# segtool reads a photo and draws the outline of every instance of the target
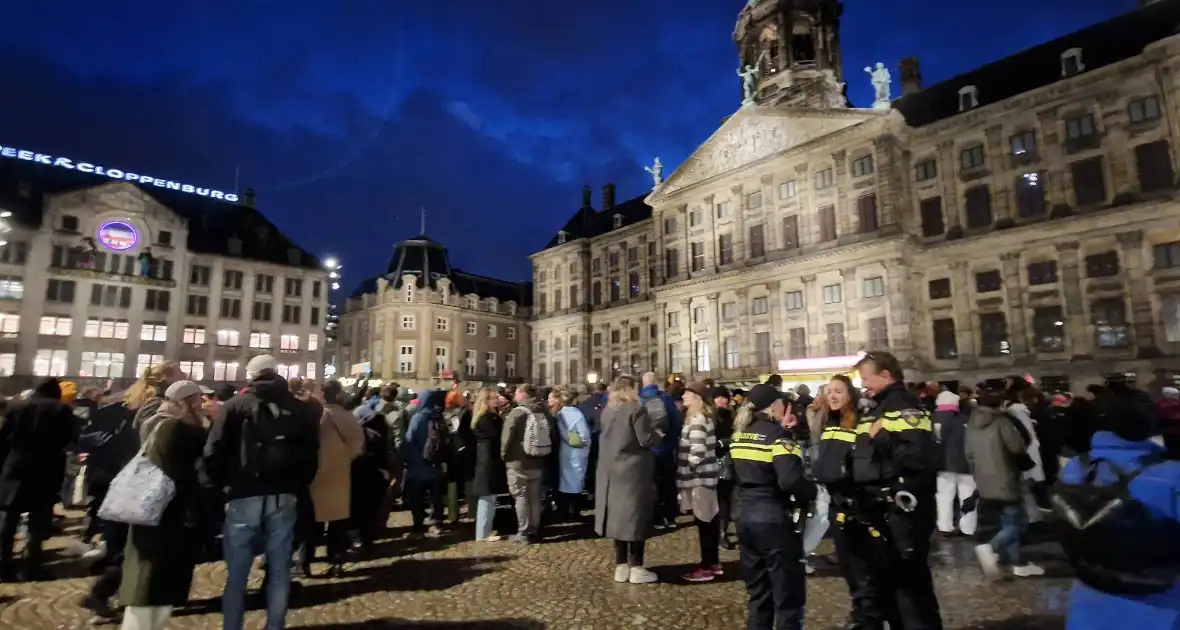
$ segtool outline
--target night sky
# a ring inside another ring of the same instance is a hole
[[[582,184],[593,185],[597,207],[602,183],[617,183],[619,201],[644,193],[652,181],[641,167],[660,155],[669,174],[740,105],[733,26],[745,0],[449,0],[241,0],[234,2],[131,0],[44,0],[7,3],[0,11],[0,143],[231,191],[240,169],[240,189],[255,188],[259,209],[313,254],[341,256],[348,288],[383,269],[393,242],[419,233],[419,206],[427,207],[429,235],[449,246],[453,263],[471,272],[522,280],[530,275],[527,255],[543,246],[579,204]],[[864,66],[883,60],[895,76],[899,58],[918,55],[927,85],[1135,7],[1138,0],[995,0],[986,3],[939,0],[848,1],[842,28],[845,71],[853,104],[867,106],[873,98]],[[238,11],[207,8],[228,5],[249,7]]]

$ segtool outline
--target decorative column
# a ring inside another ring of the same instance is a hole
[[[811,202],[812,195],[810,179],[808,175],[808,166],[805,162],[795,166],[796,188],[798,214],[799,246],[810,246],[818,241],[818,227],[816,223],[816,213]]]
[[[901,223],[897,207],[905,207],[905,204],[897,205],[904,193],[904,178],[907,174],[903,163],[896,165],[895,154],[896,148],[894,139],[890,136],[880,136],[873,140],[874,150],[874,166],[877,189],[878,224],[883,228]]]
[[[785,332],[785,322],[786,312],[784,302],[784,295],[781,289],[781,282],[777,280],[767,283],[767,287],[770,294],[768,300],[770,307],[770,329],[769,334],[770,342],[768,351],[771,356],[769,358],[772,366],[776,364],[774,346]]]
[[[733,232],[732,237],[734,262],[740,262],[746,260],[746,226],[743,187],[741,184],[731,187],[731,210],[733,218]]]
[[[836,191],[835,212],[837,216],[837,233],[838,237],[855,234],[858,230],[853,213],[847,211],[848,186],[846,185],[847,173],[847,152],[842,149],[831,154],[834,164],[834,184]]]
[[[889,302],[889,316],[888,323],[890,334],[890,343],[892,353],[903,360],[912,359],[912,343],[908,333],[910,326],[910,315],[907,307],[906,288],[908,277],[906,262],[901,258],[895,258],[887,262],[886,279],[887,286],[886,290]],[[894,333],[895,330],[902,334]]]
[[[987,166],[990,172],[999,176],[991,178],[992,183],[990,193],[993,207],[994,221],[997,228],[1004,229],[1014,226],[1013,212],[1011,207],[1012,183],[999,174],[1007,172],[1005,161],[1007,151],[1002,125],[994,125],[988,127],[985,131],[986,142]]]
[[[677,343],[679,353],[682,358],[683,374],[691,376],[695,373],[694,341],[693,337],[694,331],[691,319],[691,299],[683,299],[679,301],[680,311],[679,341]],[[688,343],[687,354],[685,346],[686,339]]]
[[[1061,147],[1059,128],[1061,123],[1058,111],[1054,108],[1038,113],[1039,128],[1042,132],[1038,139],[1037,151],[1045,164],[1063,164],[1067,162]],[[1041,176],[1045,178],[1046,204],[1050,211],[1059,206],[1068,206],[1069,202],[1066,191],[1065,180],[1066,169],[1051,169],[1046,169]]]
[[[720,267],[716,223],[717,223],[716,214],[714,203],[715,196],[711,194],[705,196],[703,202],[705,207],[703,209],[708,227],[709,241],[706,247],[708,261],[707,268],[712,268],[713,272],[717,273]]]
[[[962,369],[975,369],[978,365],[978,346],[976,342],[974,309],[971,300],[971,290],[968,265],[966,261],[953,261],[950,266],[952,271],[952,295],[957,347]]]
[[[1060,280],[1064,299],[1064,309],[1066,317],[1066,329],[1074,359],[1088,359],[1092,353],[1091,339],[1087,332],[1085,306],[1081,286],[1079,251],[1079,242],[1071,241],[1057,244],[1061,276]]]
[[[1143,233],[1141,229],[1115,234],[1119,244],[1130,304],[1130,322],[1133,328],[1138,358],[1153,358],[1161,356],[1156,340],[1156,324],[1152,306],[1143,249]]]
[[[657,365],[652,367],[655,371],[666,375],[671,373],[671,366],[668,362],[667,352],[668,348],[667,333],[667,323],[668,303],[662,302],[657,305],[657,311],[659,319],[657,323],[657,337],[655,341],[657,345]]]
[[[708,294],[707,299],[706,319],[709,327],[706,332],[706,337],[709,342],[710,364],[710,372],[714,372],[723,368],[722,353],[721,324],[721,318],[719,300],[720,294],[717,292]]]
[[[739,363],[749,362],[753,352],[752,326],[750,324],[750,316],[749,292],[747,288],[743,287],[736,290],[738,306],[738,319]]]
[[[771,251],[780,248],[778,244],[781,240],[781,229],[774,229],[769,223],[770,216],[776,216],[771,212],[775,202],[775,196],[772,184],[774,180],[773,175],[765,174],[760,177],[762,196],[762,203],[760,211],[762,215],[763,233],[763,243],[764,257]]]
[[[890,326],[889,337],[892,346],[894,336],[907,335],[912,341],[911,345],[915,363],[919,366],[930,365],[933,360],[932,319],[929,315],[929,311],[923,307],[926,298],[922,291],[927,286],[925,274],[922,270],[911,267],[908,270],[908,281],[904,298],[910,320],[910,324],[906,329],[894,332],[894,327]],[[892,296],[889,308],[893,308]]]
[[[1118,147],[1131,148],[1132,144],[1124,127],[1120,124],[1110,124],[1105,121],[1119,121],[1126,115],[1121,96],[1117,90],[1111,90],[1099,94],[1097,98],[1099,110],[1095,117],[1096,130],[1102,135],[1103,148]],[[1108,164],[1111,177],[1110,189],[1114,195],[1131,192],[1138,186],[1129,164],[1130,150],[1108,150],[1103,152],[1103,159]]]
[[[1020,252],[1007,252],[1000,256],[1002,263],[1002,274],[1006,300],[1008,307],[1008,325],[1010,352],[1017,364],[1021,364],[1028,356],[1030,348],[1026,323],[1026,310],[1024,304],[1026,292],[1021,282],[1022,278],[1020,262]]]
[[[955,176],[958,158],[955,152],[955,145],[953,141],[948,140],[938,143],[938,151],[937,166],[940,176],[942,205],[946,220],[947,239],[961,238],[963,228],[962,211],[958,197],[958,180]]]
[[[816,288],[817,275],[809,274],[801,277],[804,287],[804,304],[807,311],[806,316],[806,324],[805,347],[806,356],[812,356],[811,348],[813,339],[819,334],[819,317],[823,307],[821,298],[818,294]],[[793,354],[791,358],[797,358]]]

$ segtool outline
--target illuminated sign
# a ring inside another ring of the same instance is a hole
[[[132,248],[138,243],[138,234],[136,229],[129,223],[122,221],[107,221],[98,229],[97,236],[100,243],[106,247],[118,251],[124,251]]]
[[[119,169],[105,167],[86,162],[78,162],[66,157],[56,157],[8,146],[0,146],[0,156],[32,162],[39,164],[100,175],[104,175],[112,179],[135,182],[160,188],[182,192],[234,203],[239,201],[238,195],[208,188],[203,188],[184,183],[153,177]]]

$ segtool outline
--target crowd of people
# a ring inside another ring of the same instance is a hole
[[[202,389],[170,362],[150,367],[127,392],[83,391],[68,381],[49,379],[5,408],[0,426],[0,581],[48,580],[42,544],[55,529],[54,504],[85,505],[88,515],[75,546],[97,577],[81,604],[104,620],[122,617],[125,630],[163,628],[174,608],[186,605],[197,563],[223,559],[228,577],[220,600],[224,629],[241,629],[254,559],[263,555],[267,629],[283,628],[294,578],[343,576],[347,558],[372,552],[397,504],[412,513],[411,537],[436,537],[462,519],[473,520],[475,540],[529,545],[544,541],[550,523],[581,522],[590,508],[594,532],[614,543],[613,582],[640,585],[660,581],[646,561],[645,541],[689,515],[699,543],[699,563],[681,579],[705,583],[725,574],[719,550],[738,548],[749,598],[748,629],[802,629],[808,579],[821,541],[830,535],[837,553],[829,561],[849,585],[852,629],[927,630],[943,627],[928,557],[936,537],[971,537],[980,567],[988,577],[1032,578],[1045,572],[1021,553],[1031,522],[1047,518],[1064,523],[1059,536],[1079,579],[1072,598],[1069,628],[1105,628],[1139,619],[1152,628],[1180,628],[1180,589],[1173,582],[1180,559],[1180,520],[1174,500],[1180,481],[1180,390],[1165,388],[1157,402],[1120,379],[1075,398],[1044,395],[1018,376],[952,392],[936,383],[907,385],[896,357],[875,351],[857,365],[861,389],[846,375],[836,375],[813,397],[805,384],[786,392],[778,375],[744,392],[701,381],[663,388],[656,374],[622,376],[587,393],[533,386],[413,391],[390,382],[377,387],[281,378],[270,354],[250,359],[245,388]],[[18,564],[13,544],[23,526],[25,548]],[[496,510],[501,496],[508,495],[511,510]]]

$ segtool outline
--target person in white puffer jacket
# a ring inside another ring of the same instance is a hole
[[[1027,401],[1033,400],[1041,394],[1034,388],[1026,388],[1019,391],[1009,391],[1010,402],[1005,410],[1008,415],[1020,423],[1028,437],[1027,453],[1034,465],[1030,469],[1023,471],[1022,476],[1026,483],[1024,501],[1030,522],[1040,522],[1043,518],[1043,512],[1038,506],[1031,489],[1034,485],[1043,485],[1046,480],[1039,441],[1037,436],[1036,423],[1033,419]]]

